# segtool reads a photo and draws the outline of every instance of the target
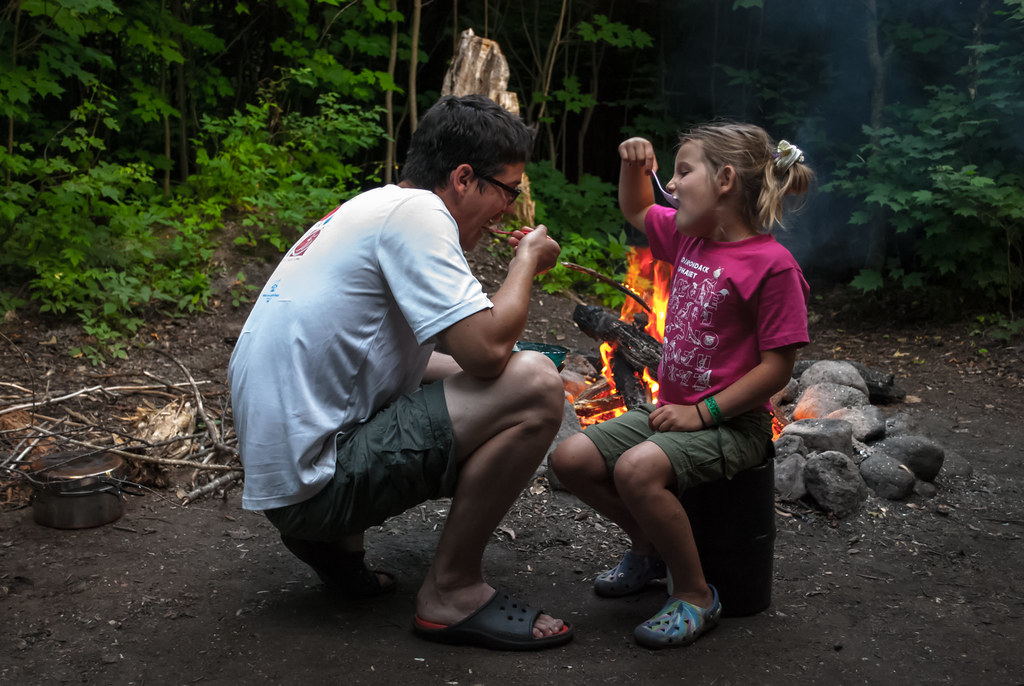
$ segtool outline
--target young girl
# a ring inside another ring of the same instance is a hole
[[[618,566],[597,576],[594,589],[601,596],[621,596],[641,591],[649,581],[670,575],[670,596],[664,608],[633,631],[638,644],[653,648],[688,645],[716,624],[722,610],[716,589],[705,580],[689,520],[678,497],[686,488],[739,473],[766,460],[771,439],[770,397],[790,380],[797,349],[808,343],[806,302],[809,289],[793,256],[766,232],[781,221],[783,196],[805,192],[813,176],[799,149],[782,140],[777,146],[763,129],[754,125],[712,123],[682,135],[673,177],[666,187],[678,203],[677,210],[656,205],[649,175],[657,171],[653,147],[645,138],[631,138],[618,146],[621,159],[619,200],[625,219],[647,235],[653,256],[674,265],[659,375],[659,400],[596,426],[561,443],[550,460],[556,475],[579,498],[620,525],[632,542]]]

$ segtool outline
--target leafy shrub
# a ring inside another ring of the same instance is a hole
[[[594,176],[583,174],[579,184],[572,184],[548,160],[529,164],[527,171],[536,208],[537,221],[547,226],[562,248],[560,259],[587,267],[618,281],[623,280],[626,266],[627,238],[618,206],[615,185],[605,182]],[[563,267],[558,267],[545,274],[540,283],[546,292],[553,293],[572,289],[578,292],[589,292],[599,296],[609,307],[618,308],[624,297],[621,292],[610,286]]]
[[[285,251],[302,232],[307,224],[341,202],[357,193],[362,182],[378,179],[377,170],[368,172],[347,162],[357,151],[374,147],[384,135],[378,122],[383,110],[339,103],[335,94],[327,93],[319,98],[317,112],[310,116],[291,114],[282,116],[278,126],[267,126],[277,117],[278,109],[274,103],[264,100],[224,119],[203,117],[201,134],[196,141],[198,172],[189,179],[188,193],[218,203],[228,210],[239,214],[241,224],[249,230],[234,241],[238,244],[253,247],[266,243],[281,252]]]
[[[1024,61],[1019,56],[1001,57],[997,55],[979,60],[979,91],[975,94],[949,85],[928,88],[929,102],[917,107],[895,105],[888,110],[893,125],[877,129],[863,128],[866,135],[875,139],[847,162],[823,188],[837,191],[863,204],[850,218],[850,224],[866,225],[881,211],[903,254],[888,260],[884,269],[865,268],[853,283],[863,291],[878,289],[890,282],[906,289],[952,286],[962,294],[1007,304],[1012,319],[1014,296],[1024,289],[1024,178],[1016,151],[1005,146],[1024,111],[1019,95],[1008,90]]]
[[[0,170],[10,171],[13,180],[5,187],[0,202],[0,261],[5,277],[0,284],[7,292],[7,302],[23,301],[18,292],[39,303],[40,312],[77,315],[88,333],[102,341],[135,331],[141,323],[140,314],[151,304],[168,304],[172,310],[196,309],[208,298],[209,281],[196,271],[210,254],[207,236],[189,231],[186,223],[171,231],[175,208],[161,201],[161,196],[153,181],[153,169],[144,163],[116,164],[101,161],[93,163],[88,159],[103,149],[103,143],[84,127],[85,109],[76,112],[77,124],[58,141],[62,154],[48,157],[34,156],[30,144],[19,145],[15,154],[0,153]]]

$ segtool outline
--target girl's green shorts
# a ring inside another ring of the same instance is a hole
[[[615,464],[624,452],[644,441],[654,443],[668,456],[677,478],[678,493],[700,484],[725,478],[730,479],[737,473],[761,463],[768,457],[772,438],[771,415],[764,411],[752,411],[728,420],[718,426],[694,432],[655,432],[649,426],[649,416],[655,408],[655,404],[644,404],[610,420],[586,428],[583,433],[593,441],[603,456],[610,471],[614,471]]]

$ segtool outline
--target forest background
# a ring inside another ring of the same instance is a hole
[[[534,160],[527,168],[538,219],[557,235],[566,259],[618,278],[626,268],[625,252],[641,238],[625,229],[616,203],[617,142],[639,134],[655,142],[664,182],[669,178],[679,130],[717,117],[757,123],[802,148],[817,175],[817,189],[780,236],[814,282],[847,287],[852,297],[884,309],[894,297],[911,305],[900,311],[931,318],[970,313],[980,331],[1005,340],[1020,334],[1024,270],[1024,0],[630,0],[247,0],[9,0],[0,14],[0,311],[77,320],[90,337],[69,353],[96,361],[125,355],[151,319],[200,311],[210,303],[213,278],[227,269],[223,246],[244,257],[276,260],[313,221],[363,189],[395,180],[418,115],[437,100],[442,80],[463,29],[497,40],[511,67],[509,89],[519,95],[523,118],[539,130]],[[590,291],[613,307],[621,293],[560,267],[543,276],[544,289]],[[232,303],[243,308],[256,288],[240,273],[229,278]]]

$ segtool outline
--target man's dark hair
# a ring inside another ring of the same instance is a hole
[[[463,163],[471,165],[478,176],[494,176],[500,174],[506,166],[528,161],[533,146],[534,132],[519,117],[512,114],[493,101],[481,95],[469,95],[461,97],[444,96],[425,114],[412,138],[403,169],[402,178],[417,187],[430,190],[443,189],[448,186],[450,172]]]

